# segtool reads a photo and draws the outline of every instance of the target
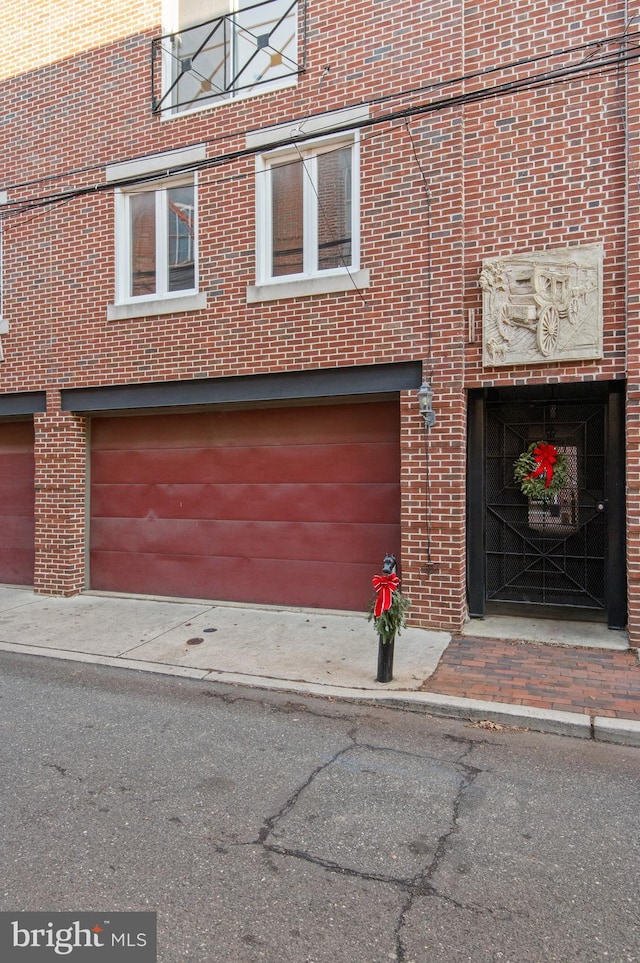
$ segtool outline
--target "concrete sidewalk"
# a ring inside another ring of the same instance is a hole
[[[391,705],[436,714],[640,746],[640,721],[588,714],[460,697],[450,692],[425,691],[452,639],[450,633],[406,628],[396,642],[392,683],[376,683],[378,642],[372,625],[364,615],[217,604],[190,600],[180,601],[125,597],[94,593],[65,598],[40,596],[25,588],[0,587],[0,650],[163,673],[201,680]],[[551,641],[563,645],[627,650],[626,635],[583,624],[491,619],[468,624],[469,634],[534,642]]]

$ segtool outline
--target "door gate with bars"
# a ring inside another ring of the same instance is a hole
[[[605,501],[605,414],[603,405],[546,405],[512,405],[487,408],[486,545],[487,567],[487,599],[583,607],[604,610],[606,606],[605,561],[607,539]],[[514,479],[514,463],[522,452],[537,440],[552,443],[567,459],[569,475],[566,487],[557,494],[543,500],[527,499]]]
[[[485,397],[470,400],[469,495],[469,599],[471,615],[484,615],[486,607],[495,612],[514,604],[524,614],[564,614],[577,618],[608,618],[611,627],[622,627],[626,621],[624,553],[624,464],[620,392],[612,396],[615,404],[595,393],[583,402],[554,397],[528,399],[526,394],[493,401]],[[569,475],[561,491],[541,501],[525,496],[514,476],[514,464],[531,443],[551,442],[565,457]]]

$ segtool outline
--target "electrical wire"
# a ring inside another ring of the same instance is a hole
[[[425,171],[419,157],[414,137],[409,123],[409,119],[405,118],[404,123],[411,145],[413,155],[421,177],[426,204],[427,240],[427,247],[426,266],[427,270],[426,281],[428,324],[427,328],[428,360],[429,367],[426,372],[427,378],[431,378],[433,372],[432,361],[432,265],[433,261],[432,252],[432,195]]]
[[[640,58],[640,45],[634,44],[597,60],[590,57],[577,63],[488,87],[482,87],[460,94],[407,107],[342,125],[322,133],[327,135],[372,127],[415,116],[419,116],[520,92],[552,87],[585,74],[600,74],[618,70],[621,64]],[[130,186],[167,176],[220,166],[234,161],[295,143],[301,143],[318,137],[318,133],[302,133],[294,137],[290,135],[256,147],[246,147],[187,165],[179,165],[151,177],[147,174],[40,196],[29,200],[11,200],[3,206],[0,216],[9,216],[15,210],[22,212],[36,206],[64,202],[73,198]],[[601,49],[605,41],[599,41],[569,49],[573,52],[597,47]],[[80,170],[85,174],[105,169],[106,164]],[[42,181],[6,186],[7,192]],[[484,74],[512,68],[510,64],[499,68],[490,68]],[[424,89],[435,89],[455,82],[447,81]],[[621,40],[619,36],[606,41],[608,45]],[[541,58],[529,58],[528,62],[535,62]]]
[[[427,275],[427,342],[428,348],[427,363],[424,376],[428,382],[432,381],[434,368],[433,363],[432,337],[432,198],[429,183],[418,153],[415,141],[408,118],[404,118],[405,127],[409,138],[414,159],[420,174],[426,203],[427,217],[427,255],[426,259]],[[432,516],[430,478],[430,460],[429,429],[425,421],[424,427],[425,461],[425,533],[426,565],[430,568],[432,564],[431,549],[431,520]]]
[[[424,428],[425,462],[425,536],[426,564],[429,569],[432,565],[431,544],[431,518],[432,514],[431,509],[430,460],[430,447],[429,443],[430,437],[430,431],[425,423]]]
[[[389,93],[378,97],[345,104],[343,109],[354,109],[358,107],[371,107],[423,93],[432,92],[474,80],[478,80],[497,73],[515,69],[593,49],[601,50],[605,45],[614,45],[629,38],[629,28],[637,17],[631,17],[623,34],[568,47],[531,57],[521,58],[506,64],[501,64],[452,78]],[[7,185],[5,189],[14,190],[45,182],[105,170],[106,164],[100,163]],[[185,147],[216,143],[244,136],[263,129],[262,127],[251,127],[244,130],[221,134]],[[278,121],[277,126],[299,126],[304,122],[300,117],[284,121]],[[304,121],[326,115],[326,111],[306,114]],[[123,163],[127,160],[138,160],[154,156],[154,153],[139,155],[117,163]],[[325,66],[321,80],[330,68]],[[585,57],[582,62],[585,63],[591,58]]]

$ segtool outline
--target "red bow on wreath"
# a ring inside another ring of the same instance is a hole
[[[372,580],[373,586],[377,594],[374,610],[374,617],[377,618],[385,611],[391,607],[393,593],[398,587],[400,583],[399,577],[394,573],[382,576],[378,575],[374,576]]]
[[[525,476],[525,478],[536,478],[545,475],[545,488],[549,487],[553,478],[553,466],[557,460],[558,455],[558,451],[556,447],[549,443],[541,443],[533,450],[533,456],[536,463],[536,468],[532,472]]]

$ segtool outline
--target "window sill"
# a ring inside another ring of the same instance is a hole
[[[169,106],[160,112],[162,122],[178,119],[222,107],[275,93],[298,85],[298,77],[297,73],[291,77],[282,78],[282,82],[274,81],[273,86],[267,85],[256,91],[239,92],[225,97],[221,96],[220,99],[197,102],[194,106],[182,108],[174,106]]]
[[[322,294],[346,292],[369,287],[369,270],[359,270],[346,273],[293,280],[285,280],[247,287],[246,294],[248,304],[291,298],[305,297]]]
[[[160,315],[166,315],[198,311],[207,307],[207,297],[205,293],[137,302],[107,305],[107,321],[114,321]]]

